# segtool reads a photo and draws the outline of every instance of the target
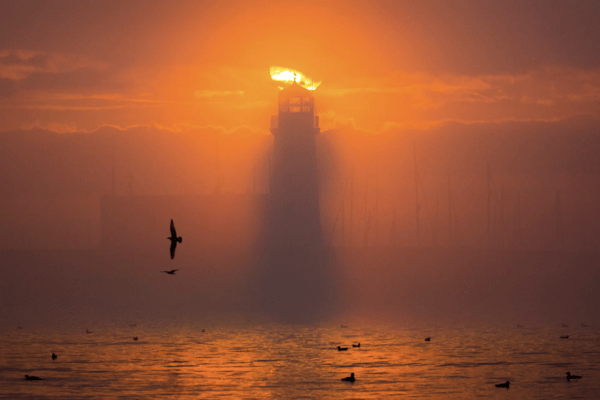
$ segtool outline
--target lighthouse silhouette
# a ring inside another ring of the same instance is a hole
[[[318,119],[314,112],[314,98],[311,91],[301,86],[294,79],[293,83],[279,92],[278,107],[278,115],[272,117],[271,132],[274,137],[273,164],[273,174],[271,190],[271,231],[270,244],[277,247],[315,250],[323,246],[320,217],[318,173],[316,150],[316,136],[319,132]]]
[[[315,114],[315,101],[311,91],[303,87],[295,81],[280,91],[278,101],[278,115],[271,117],[271,132],[274,136],[273,167],[268,215],[268,231],[266,245],[266,254],[261,284],[264,310],[277,319],[289,321],[307,321],[320,319],[329,313],[332,295],[328,252],[323,239],[319,203],[319,180],[317,158],[316,137],[319,133],[318,118]]]

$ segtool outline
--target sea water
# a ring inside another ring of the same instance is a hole
[[[252,399],[334,399],[442,398],[600,399],[600,326],[543,326],[491,325],[415,326],[348,323],[348,328],[337,324],[296,325],[245,322],[241,323],[115,324],[94,328],[92,333],[86,333],[85,328],[12,328],[0,330],[0,399],[188,399],[211,398]],[[24,381],[24,374],[42,377],[44,381]],[[584,378],[567,382],[566,371]],[[353,372],[357,378],[354,383],[340,381]],[[509,390],[494,386],[509,380]],[[348,347],[348,351],[338,351],[337,346]],[[51,360],[52,351],[59,357]],[[360,348],[351,346],[360,342]]]

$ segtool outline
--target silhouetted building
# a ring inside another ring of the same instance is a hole
[[[321,247],[323,243],[321,230],[315,136],[319,133],[318,118],[314,113],[314,98],[311,92],[295,82],[279,92],[278,115],[271,118],[271,131],[274,136],[273,172],[271,192],[270,226],[271,226],[270,244],[286,248],[309,248]]]
[[[267,210],[268,227],[265,257],[261,268],[259,286],[262,297],[261,308],[275,319],[290,321],[302,321],[317,320],[329,314],[333,305],[334,292],[331,287],[331,271],[328,252],[325,247],[321,227],[316,150],[316,136],[319,132],[318,119],[314,114],[314,98],[310,91],[295,83],[279,92],[278,115],[271,118],[271,131],[274,137],[273,168],[270,195],[270,205]]]

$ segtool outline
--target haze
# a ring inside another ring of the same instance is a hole
[[[599,320],[600,169],[600,49],[597,1],[354,1],[302,2],[114,1],[0,1],[0,303],[0,324],[8,326],[54,322],[92,324],[108,319],[122,322],[253,315],[272,308],[273,301],[255,284],[263,269],[266,206],[271,188],[273,137],[269,130],[279,91],[268,72],[272,65],[295,69],[322,83],[314,93],[321,132],[317,137],[321,223],[326,253],[329,295],[315,300],[335,322],[362,316],[402,319],[465,320],[501,319],[513,323],[532,321],[590,323]],[[184,239],[173,262],[169,258],[167,236],[171,217]],[[160,274],[158,270],[181,268],[175,276]]]

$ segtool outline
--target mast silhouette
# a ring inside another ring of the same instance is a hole
[[[353,164],[351,171],[350,186],[351,184],[350,201],[350,208],[349,213],[350,211],[349,220],[349,247],[353,247],[353,211],[354,189],[354,166]]]
[[[448,168],[448,247],[452,247],[453,238],[452,237],[452,206],[451,185],[450,168]]]
[[[488,249],[491,248],[491,193],[492,195],[491,186],[491,177],[490,166],[487,162],[487,245]]]
[[[414,171],[415,193],[415,204],[416,226],[416,246],[420,248],[420,226],[419,209],[418,186],[418,174],[417,170],[416,149],[416,143],[413,143],[413,157]]]
[[[562,219],[560,203],[560,192],[558,189],[556,192],[556,250],[562,250],[564,242],[563,238],[562,227]]]

